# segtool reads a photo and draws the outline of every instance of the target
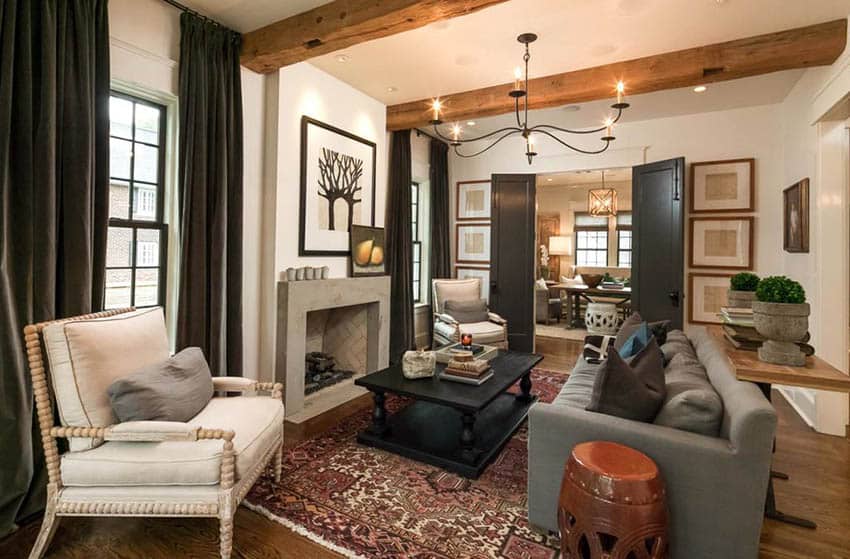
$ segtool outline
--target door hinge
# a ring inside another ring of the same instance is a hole
[[[678,170],[678,165],[674,163],[673,172],[674,189],[673,196],[673,201],[680,201],[681,195],[680,197]]]

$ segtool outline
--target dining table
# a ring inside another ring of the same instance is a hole
[[[575,316],[575,310],[580,310],[582,298],[587,302],[595,302],[594,297],[598,298],[615,299],[614,304],[621,307],[631,301],[631,287],[614,288],[598,286],[592,287],[582,284],[555,283],[549,287],[555,290],[566,292],[566,316],[567,324],[573,327],[584,327],[584,319],[580,316]]]

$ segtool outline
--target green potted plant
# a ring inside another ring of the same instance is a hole
[[[810,306],[805,301],[805,291],[799,283],[784,276],[773,276],[761,279],[756,290],[756,299],[752,304],[755,328],[766,340],[758,351],[760,360],[771,363],[795,366],[805,366],[805,356],[796,343],[803,340],[808,331],[808,317],[810,313]]]
[[[743,272],[735,275],[730,279],[730,288],[728,291],[728,306],[736,308],[752,308],[752,304],[756,296],[756,290],[760,280],[757,275],[749,272]]]

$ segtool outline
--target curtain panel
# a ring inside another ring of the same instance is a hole
[[[448,144],[433,138],[430,143],[430,179],[431,201],[431,234],[430,263],[431,277],[435,279],[451,277],[450,220],[450,194],[448,180]]]
[[[195,345],[203,350],[214,375],[242,375],[242,242],[243,208],[243,126],[240,63],[241,36],[236,32],[184,12],[181,17],[179,84],[180,112],[179,167],[179,198],[181,221],[181,256],[177,326],[177,349]]]
[[[22,328],[27,324],[101,310],[103,304],[109,196],[109,41],[107,0],[5,0],[0,3],[0,306],[0,439],[4,448],[0,461],[0,538],[14,529],[14,522],[43,508],[46,475],[37,423],[34,414],[32,388],[24,351]]]
[[[388,188],[385,214],[386,234],[387,268],[391,281],[390,324],[390,364],[399,363],[405,351],[414,347],[414,323],[413,319],[414,301],[412,282],[413,266],[412,257],[412,213],[411,202],[412,168],[410,134],[410,130],[392,132],[389,167]]]

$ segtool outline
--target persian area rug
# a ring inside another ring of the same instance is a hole
[[[371,422],[370,411],[363,410],[329,431],[289,449],[285,454],[282,481],[277,484],[269,472],[263,475],[246,498],[244,505],[345,556],[354,558],[415,559],[553,559],[559,555],[557,539],[544,536],[530,530],[527,521],[527,423],[521,427],[478,480],[469,480],[441,469],[356,443],[356,434]],[[542,401],[552,402],[566,379],[564,374],[537,369],[532,372],[533,391]],[[387,398],[387,410],[393,413],[409,402],[400,398]]]

